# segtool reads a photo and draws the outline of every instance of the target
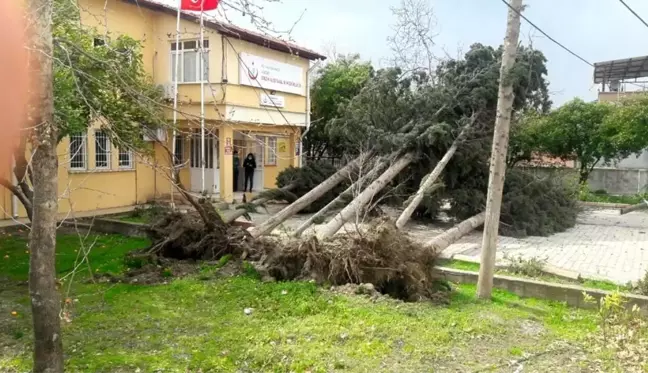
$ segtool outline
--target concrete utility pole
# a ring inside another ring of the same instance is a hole
[[[506,161],[509,137],[509,130],[514,96],[512,84],[509,74],[515,62],[520,29],[520,13],[522,9],[522,0],[512,0],[508,11],[507,30],[504,42],[498,95],[497,114],[494,132],[490,165],[486,212],[482,244],[481,261],[477,291],[477,296],[482,299],[491,297],[496,256],[499,222],[506,167]]]

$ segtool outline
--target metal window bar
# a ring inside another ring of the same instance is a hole
[[[102,169],[110,169],[111,147],[110,140],[108,136],[105,132],[101,131],[95,131],[95,168]]]
[[[275,137],[268,137],[268,151],[267,160],[266,164],[271,165],[276,165],[277,163],[277,138]]]
[[[70,157],[70,168],[79,170],[80,169],[86,169],[86,133],[79,133],[70,135],[70,145],[69,149]]]
[[[130,150],[126,149],[121,149],[120,147],[119,151],[118,156],[119,161],[118,164],[120,168],[132,168],[133,166],[132,157],[132,153]]]
[[[184,140],[182,136],[176,136],[175,141],[175,146],[174,161],[175,165],[181,165],[184,161]]]

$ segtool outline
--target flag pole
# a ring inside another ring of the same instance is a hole
[[[172,146],[173,151],[171,168],[171,206],[175,208],[174,201],[174,190],[176,166],[176,162],[177,146],[176,142],[177,130],[177,114],[178,96],[177,92],[178,88],[179,60],[180,56],[178,52],[180,40],[180,28],[181,0],[179,0],[178,3],[176,29],[176,41],[175,60],[173,86],[173,123]]]
[[[199,55],[200,63],[199,61],[200,70],[199,74],[200,82],[200,99],[201,105],[200,109],[201,127],[201,170],[202,192],[205,193],[205,165],[206,161],[205,156],[205,118],[204,95],[204,58],[203,54],[204,48],[203,49],[204,39],[204,30],[203,13],[204,1],[201,2],[200,25],[200,44]]]

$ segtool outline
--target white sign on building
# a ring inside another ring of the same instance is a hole
[[[291,93],[301,95],[305,95],[304,70],[300,67],[253,55],[241,52],[240,57],[239,84],[262,88],[268,91],[278,91]]]
[[[268,106],[272,107],[283,108],[285,105],[285,100],[283,96],[267,94],[263,93],[260,96],[260,105],[263,106]]]

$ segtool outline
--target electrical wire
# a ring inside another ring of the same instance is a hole
[[[591,67],[595,67],[595,65],[565,46],[549,35],[517,10],[510,5],[510,3],[505,0],[500,0],[508,7],[522,18],[534,28],[541,33],[550,40],[575,57],[586,64]],[[648,24],[645,23],[623,0],[619,0],[634,14],[648,27]],[[625,82],[626,84],[630,84],[645,89],[645,86],[640,85],[632,82]]]
[[[648,23],[631,8],[624,0],[619,0],[633,15],[637,18],[647,27],[648,27]]]
[[[531,21],[520,12],[516,9],[511,6],[510,3],[505,0],[500,0],[533,27],[542,34],[550,40],[559,46],[563,49],[577,58],[591,67],[594,67],[594,65],[582,57],[553,38],[540,28]]]

